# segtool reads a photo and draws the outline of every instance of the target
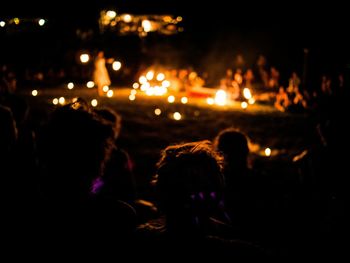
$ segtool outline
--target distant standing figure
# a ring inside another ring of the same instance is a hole
[[[111,83],[110,79],[106,66],[106,60],[104,56],[104,52],[103,51],[99,51],[95,61],[93,77],[94,82],[97,86],[98,94],[100,96],[104,96],[103,87],[107,85],[108,87]]]

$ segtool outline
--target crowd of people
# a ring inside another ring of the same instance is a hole
[[[62,251],[67,247],[74,246],[77,242],[91,248],[101,245],[105,249],[124,250],[116,245],[122,243],[152,258],[158,255],[149,255],[143,251],[161,250],[181,256],[189,255],[206,258],[206,256],[262,259],[299,256],[305,254],[311,257],[330,255],[340,251],[341,244],[337,238],[344,224],[345,191],[341,176],[344,166],[336,149],[345,134],[345,130],[337,131],[344,126],[336,114],[322,112],[319,128],[320,142],[305,155],[295,159],[295,174],[302,179],[292,193],[280,193],[272,179],[262,171],[250,166],[249,157],[248,136],[238,130],[230,128],[219,131],[216,138],[167,146],[161,153],[161,157],[156,165],[156,173],[150,185],[154,191],[154,201],[144,200],[138,195],[133,170],[134,164],[128,153],[118,145],[122,117],[111,108],[93,108],[82,98],[56,109],[36,131],[31,127],[29,106],[25,100],[14,93],[5,77],[1,75],[0,96],[0,152],[3,201],[5,210],[3,218],[8,226],[8,240],[17,246],[22,242],[34,242],[31,237],[36,236],[35,242],[45,245],[64,240],[57,248]],[[324,92],[334,95],[325,83]],[[332,170],[340,174],[332,177]],[[327,105],[334,103],[330,98]]]
[[[303,80],[297,72],[292,71],[288,79],[282,77],[278,69],[273,66],[269,66],[265,57],[261,55],[252,67],[247,67],[242,56],[238,55],[236,60],[241,62],[237,62],[234,67],[227,68],[225,74],[220,80],[219,88],[227,91],[229,98],[233,100],[244,100],[243,88],[249,88],[254,95],[256,101],[262,101],[270,103],[278,110],[282,112],[304,112],[317,110],[325,101],[329,101],[334,96],[344,92],[344,72],[339,72],[336,76],[321,75],[319,80],[312,84],[306,83],[305,76]]]

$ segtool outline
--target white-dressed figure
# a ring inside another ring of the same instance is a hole
[[[111,83],[109,75],[106,66],[106,60],[104,56],[104,52],[103,51],[99,51],[97,56],[95,60],[94,68],[93,77],[94,82],[97,87],[99,97],[104,95],[103,87],[107,85],[109,87]]]

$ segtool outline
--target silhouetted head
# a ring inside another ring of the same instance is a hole
[[[48,182],[50,186],[56,194],[60,191],[65,194],[83,191],[88,194],[91,181],[103,173],[104,166],[109,157],[114,141],[114,133],[112,125],[101,118],[88,108],[86,104],[81,101],[66,105],[55,110],[43,132],[41,144],[41,157],[45,164]]]
[[[233,165],[237,168],[241,168],[240,166],[247,167],[247,160],[249,152],[248,139],[246,135],[236,129],[232,128],[228,128],[219,132],[219,133],[214,140],[214,148],[223,154],[225,158],[225,163],[228,161],[229,165]]]
[[[156,186],[159,202],[160,209],[166,214],[168,223],[181,224],[185,222],[199,225],[201,220],[206,220],[218,210],[221,204],[224,184],[223,177],[221,170],[222,158],[213,150],[210,141],[200,141],[170,146],[163,150],[161,158],[157,165],[158,171],[157,170]]]

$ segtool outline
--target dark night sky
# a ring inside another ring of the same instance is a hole
[[[139,13],[169,13],[183,16],[186,30],[198,35],[212,33],[216,36],[218,31],[223,34],[240,33],[245,36],[256,33],[263,34],[281,34],[281,37],[299,38],[301,45],[316,45],[320,46],[327,45],[333,45],[334,40],[340,43],[348,43],[346,39],[347,23],[347,9],[344,3],[340,4],[335,1],[325,3],[309,4],[305,1],[300,1],[272,3],[265,1],[255,1],[258,3],[247,1],[231,1],[230,7],[227,0],[204,1],[176,0],[87,0],[83,1],[63,0],[53,0],[41,1],[33,0],[20,3],[16,1],[10,1],[0,9],[0,16],[43,16],[66,22],[67,25],[88,26],[95,23],[101,8],[110,7],[122,12]]]
[[[35,0],[31,1],[10,1],[0,8],[0,15],[14,15],[18,14],[25,15],[47,15],[65,18],[70,18],[76,15],[77,10],[85,10],[79,14],[85,18],[97,12],[101,7],[114,7],[122,12],[139,13],[172,13],[185,16],[189,20],[194,21],[200,19],[206,20],[210,15],[216,17],[218,21],[226,23],[229,29],[235,20],[246,23],[267,25],[273,23],[283,25],[288,25],[297,24],[301,25],[306,24],[310,25],[316,23],[320,26],[325,23],[329,23],[333,26],[344,24],[346,21],[347,9],[344,3],[334,1],[326,3],[309,4],[305,1],[285,1],[278,3],[270,3],[267,1],[255,1],[258,3],[245,1],[232,1],[228,4],[230,0],[201,1],[179,0],[87,0],[83,1],[63,0],[50,0],[42,1]]]
[[[340,4],[335,1],[325,3],[309,4],[305,1],[300,1],[272,3],[265,1],[255,1],[258,3],[247,1],[232,1],[228,4],[229,0],[202,1],[178,0],[87,0],[83,1],[63,0],[54,0],[40,1],[34,0],[21,2],[15,1],[10,1],[0,8],[0,16],[46,16],[60,20],[66,20],[72,24],[85,25],[95,22],[100,9],[104,7],[115,8],[121,12],[140,13],[170,13],[183,16],[188,30],[195,32],[206,32],[211,29],[203,26],[209,22],[214,23],[224,32],[235,32],[244,31],[248,34],[255,31],[266,32],[290,32],[294,36],[300,34],[304,37],[319,40],[326,40],[328,36],[345,40],[347,9],[344,3]]]
[[[231,1],[230,6],[227,0],[217,0],[209,2],[204,1],[174,0],[98,0],[73,1],[75,6],[72,6],[73,0],[57,0],[37,1],[33,0],[19,4],[15,1],[10,2],[0,10],[0,17],[7,16],[25,16],[30,17],[41,16],[64,23],[64,30],[69,30],[70,28],[95,26],[100,10],[105,7],[113,8],[122,13],[166,13],[183,16],[185,29],[194,45],[205,45],[207,50],[214,49],[223,50],[233,48],[243,51],[254,51],[264,53],[271,57],[280,58],[280,61],[288,61],[292,67],[301,61],[297,56],[302,56],[302,51],[306,46],[314,53],[315,63],[331,64],[349,64],[350,53],[348,49],[350,42],[347,38],[347,9],[344,3],[339,4],[335,1],[324,3],[313,3],[307,4],[306,0],[301,1],[270,3],[266,1],[253,2],[243,1]]]

